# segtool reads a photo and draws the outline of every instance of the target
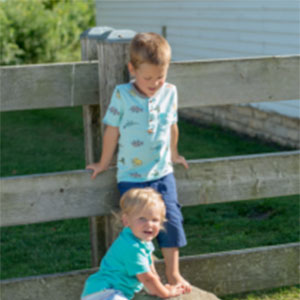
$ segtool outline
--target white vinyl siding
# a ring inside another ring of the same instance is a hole
[[[134,1],[96,0],[97,26],[110,26],[117,29],[130,29],[138,32],[147,31],[153,31],[161,34],[163,26],[166,26],[167,38],[172,48],[172,60],[181,60],[242,57],[273,55],[300,54],[300,1],[296,0],[241,0],[177,1],[148,1],[144,0]],[[291,101],[282,103],[266,103],[252,104],[263,109],[272,110],[299,118],[299,101]],[[285,104],[287,109],[282,109]]]

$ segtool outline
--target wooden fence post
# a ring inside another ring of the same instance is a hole
[[[104,128],[102,124],[102,120],[109,102],[114,86],[119,83],[125,82],[128,78],[125,66],[126,66],[128,55],[128,47],[130,40],[135,33],[131,31],[118,31],[108,27],[96,27],[86,31],[80,36],[81,42],[82,60],[99,60],[99,96],[99,105],[89,105],[83,106],[84,131],[85,141],[85,154],[86,164],[98,161],[100,157],[101,149],[101,141]],[[112,220],[110,216],[94,217],[89,218],[90,226],[91,249],[92,263],[93,267],[97,267],[102,256],[103,256],[115,237],[115,233]]]
[[[89,164],[99,160],[101,149],[101,141],[102,135],[101,130],[100,107],[99,105],[84,105],[83,108],[84,136],[85,142],[84,141],[85,149],[85,158],[86,164]],[[104,239],[105,239],[105,217],[89,217],[90,230],[91,252],[91,263],[93,267],[99,266],[99,259],[103,256],[106,250]],[[96,27],[83,32],[80,37],[81,43],[81,55],[83,61],[97,60],[97,38],[101,38],[106,33],[113,29],[104,27],[98,28]]]
[[[102,40],[98,40],[97,46],[99,65],[99,100],[101,119],[102,120],[109,104],[114,89],[117,84],[123,83],[129,81],[129,74],[127,68],[127,64],[129,60],[129,45],[131,40],[134,36],[136,32],[129,30],[113,30]],[[106,234],[105,245],[107,249],[116,237],[119,232],[119,227],[115,225],[113,217],[107,216],[105,224],[105,236]],[[102,123],[101,130],[103,135],[104,127]]]

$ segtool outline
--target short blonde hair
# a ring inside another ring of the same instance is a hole
[[[160,212],[161,226],[166,220],[166,209],[165,204],[160,193],[151,188],[134,188],[129,190],[122,196],[120,200],[121,214],[126,214],[128,215],[143,211],[145,209],[152,207],[158,207]]]
[[[136,70],[142,63],[149,63],[158,66],[164,66],[169,64],[171,59],[171,48],[167,40],[160,35],[152,32],[148,33],[137,33],[131,42],[130,47],[130,62]]]

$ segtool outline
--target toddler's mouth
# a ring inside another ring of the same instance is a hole
[[[144,234],[149,235],[153,234],[152,233],[152,231],[144,231]]]

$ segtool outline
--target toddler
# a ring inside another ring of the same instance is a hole
[[[100,268],[98,272],[92,275],[87,280],[81,298],[83,300],[121,300],[132,299],[135,293],[140,291],[144,286],[150,294],[163,298],[167,298],[179,295],[184,292],[183,286],[179,285],[175,286],[162,283],[155,269],[151,254],[153,253],[154,247],[151,241],[157,236],[165,220],[166,209],[160,194],[149,187],[144,189],[132,189],[126,192],[122,197],[120,201],[121,213],[124,228],[117,239],[113,243],[101,262]]]

